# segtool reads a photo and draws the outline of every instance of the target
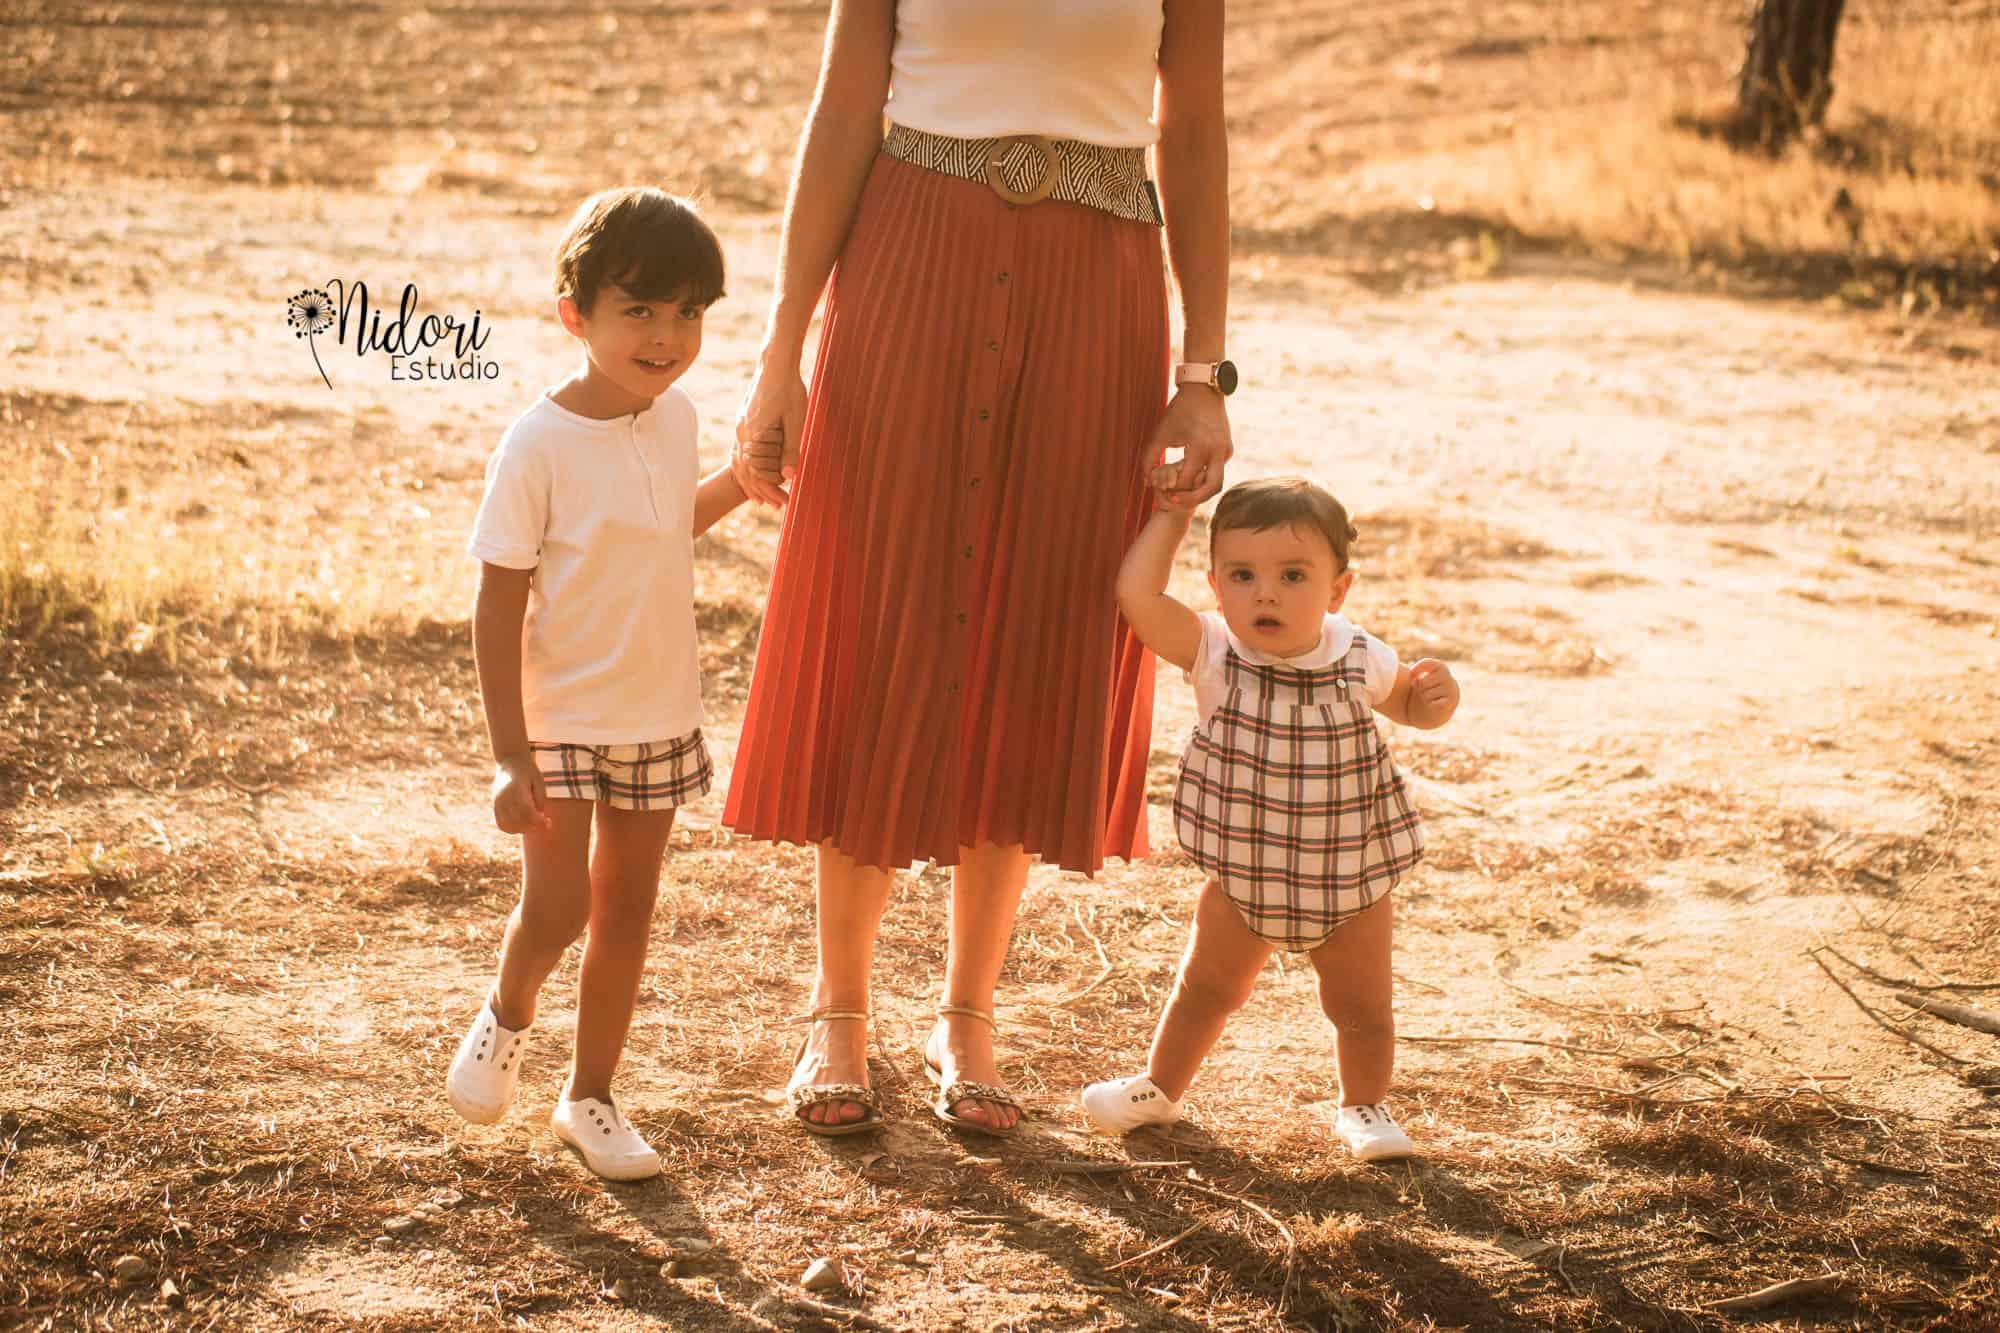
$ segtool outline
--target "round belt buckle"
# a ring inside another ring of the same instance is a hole
[[[1011,204],[1024,205],[1036,203],[1048,197],[1055,186],[1059,172],[1060,160],[1054,142],[1044,135],[1021,135],[998,141],[988,155],[986,170],[987,181],[996,194]],[[1041,154],[1042,168],[1040,178],[1026,191],[1017,191],[1008,184],[1002,173],[1002,162],[1008,152],[1016,146],[1029,146]]]

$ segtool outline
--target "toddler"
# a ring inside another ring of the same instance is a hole
[[[541,986],[571,943],[588,930],[579,979],[572,1064],[550,1126],[602,1178],[631,1181],[657,1175],[660,1158],[614,1103],[610,1087],[637,1000],[659,875],[676,808],[709,790],[712,767],[704,745],[692,587],[692,541],[746,498],[730,469],[699,477],[695,407],[675,384],[700,354],[704,312],[723,293],[724,259],[715,236],[687,202],[650,187],[605,190],[582,203],[557,249],[557,317],[584,353],[579,371],[538,398],[508,429],[491,458],[469,549],[482,563],[472,629],[483,709],[497,764],[492,804],[499,829],[522,836],[523,892],[506,924],[496,981],[452,1060],[445,1087],[453,1108],[472,1123],[498,1122],[513,1101]]]
[[[1384,1104],[1393,1068],[1390,891],[1422,855],[1423,833],[1372,715],[1422,728],[1440,727],[1458,708],[1459,688],[1446,664],[1431,658],[1401,666],[1395,653],[1338,614],[1356,578],[1348,557],[1356,533],[1342,504],[1309,481],[1280,478],[1239,484],[1219,497],[1210,527],[1211,585],[1221,612],[1199,615],[1165,593],[1175,553],[1190,524],[1187,511],[1163,507],[1144,526],[1121,566],[1116,591],[1125,616],[1146,645],[1188,674],[1196,690],[1198,723],[1182,759],[1173,807],[1179,841],[1207,876],[1173,993],[1157,1025],[1145,1073],[1086,1087],[1081,1102],[1095,1127],[1117,1133],[1176,1120],[1190,1080],[1275,948],[1306,952],[1316,972],[1322,1008],[1334,1025],[1341,1103],[1336,1130],[1362,1161],[1407,1156],[1414,1148]]]

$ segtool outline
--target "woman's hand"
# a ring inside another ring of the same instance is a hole
[[[761,363],[741,406],[735,428],[736,446],[731,455],[730,468],[750,500],[782,507],[789,497],[783,483],[795,477],[799,458],[798,444],[806,412],[807,390],[797,371],[774,370]]]
[[[1147,445],[1146,459],[1151,466],[1150,478],[1165,505],[1177,509],[1192,510],[1222,489],[1225,464],[1234,452],[1223,397],[1208,386],[1192,385],[1180,388],[1166,408]],[[1178,462],[1167,463],[1165,451],[1178,448],[1184,452]]]

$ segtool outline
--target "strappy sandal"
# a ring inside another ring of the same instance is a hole
[[[1015,1132],[1025,1117],[1025,1108],[1009,1090],[1000,1086],[976,1081],[959,1079],[945,1086],[941,1067],[930,1059],[927,1037],[923,1057],[924,1071],[930,1082],[939,1088],[938,1098],[931,1106],[932,1113],[946,1125],[998,1137],[1005,1137]],[[1015,1122],[1003,1128],[959,1115],[952,1109],[956,1104],[968,1100],[977,1100],[1011,1108],[1018,1114]],[[996,1024],[992,1012],[969,1006],[941,1004],[936,1010],[939,1017],[954,1015],[977,1018],[991,1027]]]
[[[875,1129],[884,1121],[877,1096],[873,1088],[857,1083],[833,1083],[829,1084],[793,1084],[787,1088],[786,1099],[789,1110],[805,1130],[821,1137],[842,1137]],[[794,1069],[805,1054],[810,1038],[810,1027],[823,1021],[846,1020],[867,1022],[868,1012],[823,1008],[791,1021],[808,1024],[808,1031],[801,1039],[793,1061]],[[864,1108],[864,1115],[859,1120],[831,1123],[816,1121],[804,1114],[812,1107],[841,1102],[856,1103]]]

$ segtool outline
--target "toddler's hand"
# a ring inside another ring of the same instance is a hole
[[[531,755],[510,756],[500,761],[496,769],[493,787],[493,807],[496,824],[503,833],[522,834],[536,829],[547,830],[551,825],[544,782]]]
[[[1440,726],[1452,717],[1460,700],[1460,688],[1446,663],[1436,659],[1422,659],[1410,667],[1410,700],[1413,713],[1420,719],[1419,726]]]

